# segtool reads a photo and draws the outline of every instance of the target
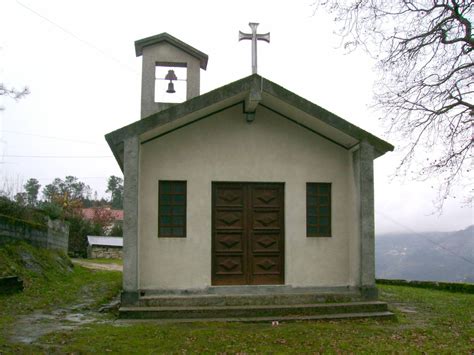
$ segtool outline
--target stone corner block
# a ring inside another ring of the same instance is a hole
[[[136,305],[138,304],[139,296],[139,292],[123,291],[121,293],[121,306],[131,306]]]
[[[366,300],[377,300],[378,298],[378,289],[374,286],[362,286],[360,289],[361,297]]]

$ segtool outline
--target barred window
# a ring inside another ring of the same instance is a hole
[[[331,183],[307,183],[306,196],[307,199],[306,204],[307,237],[331,237]]]
[[[158,223],[158,237],[173,237],[182,238],[186,237],[186,181],[159,181],[159,194]]]

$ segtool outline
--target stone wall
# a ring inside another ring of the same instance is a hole
[[[110,246],[103,246],[96,245],[92,246],[88,246],[88,258],[95,258],[116,259],[122,259],[123,254],[122,251],[122,247]]]
[[[68,248],[69,230],[69,225],[61,221],[55,220],[56,221],[48,220],[47,226],[32,223],[3,215],[0,215],[0,246],[13,242],[20,241],[26,242],[36,247],[63,251],[67,253]]]
[[[69,233],[69,225],[62,221],[58,220],[54,220],[48,219],[48,230],[47,247],[48,249],[61,250],[67,253],[68,249]]]

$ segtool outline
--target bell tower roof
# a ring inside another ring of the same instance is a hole
[[[206,70],[207,66],[208,59],[208,55],[185,43],[165,32],[160,34],[145,38],[135,41],[135,49],[137,57],[142,55],[144,47],[150,46],[158,44],[162,42],[167,42],[173,46],[178,48],[199,60],[200,64],[200,68]]]

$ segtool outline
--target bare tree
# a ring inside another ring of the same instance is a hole
[[[0,177],[0,197],[5,197],[11,200],[13,200],[17,194],[22,192],[23,188],[22,189],[23,183],[23,178],[19,175],[14,176],[10,175],[2,174]]]
[[[29,88],[25,86],[22,90],[18,90],[13,87],[8,88],[2,83],[0,83],[0,96],[8,96],[16,100],[22,98],[30,93]]]
[[[361,47],[377,60],[377,68],[380,76],[375,85],[375,106],[381,109],[390,134],[394,138],[401,138],[403,155],[397,170],[398,176],[413,173],[421,180],[432,179],[439,192],[439,198],[435,204],[440,212],[445,199],[451,195],[453,186],[460,184],[464,187],[463,197],[469,205],[473,203],[472,184],[468,177],[473,164],[474,90],[474,40],[472,30],[472,23],[474,16],[474,3],[470,0],[316,0],[316,9],[325,8],[334,15],[338,33],[342,39],[342,45],[348,52]]]
[[[4,84],[0,82],[0,97],[3,96],[7,96],[13,98],[14,100],[18,100],[24,97],[30,93],[30,91],[28,87],[24,87],[22,90],[18,90],[13,87],[8,87],[4,85]],[[5,107],[0,105],[0,111],[2,111],[6,108],[3,108]]]

